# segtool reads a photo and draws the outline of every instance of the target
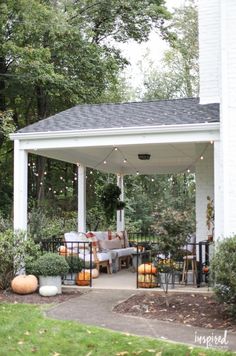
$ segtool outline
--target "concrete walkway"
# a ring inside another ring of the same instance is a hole
[[[189,344],[195,346],[206,346],[206,340],[204,344],[203,337],[208,338],[209,343],[214,336],[221,336],[224,349],[236,351],[236,333],[228,332],[224,335],[224,331],[199,328],[170,322],[147,319],[139,317],[124,315],[113,312],[113,307],[135,294],[144,292],[142,291],[118,290],[88,290],[82,295],[71,299],[63,303],[59,304],[47,311],[48,316],[56,319],[69,320],[74,320],[82,323],[106,328],[121,332],[167,340],[176,342]],[[213,339],[212,347],[218,347]]]

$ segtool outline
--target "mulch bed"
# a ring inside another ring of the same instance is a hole
[[[199,294],[169,294],[168,298],[169,302],[169,307],[166,306],[165,299],[162,293],[155,292],[145,293],[132,296],[115,307],[113,311],[123,314],[127,314],[150,319],[156,319],[173,322],[194,326],[212,329],[219,329],[228,330],[236,332],[236,320],[232,320],[227,314],[224,305],[217,302],[213,296],[206,296]]]
[[[80,296],[82,293],[78,291],[72,292],[67,292],[60,295],[58,295],[50,297],[43,297],[38,294],[39,293],[35,293],[24,295],[22,295],[16,294],[10,291],[1,291],[0,289],[0,303],[4,302],[11,303],[16,303],[37,304],[47,304],[56,303],[54,304],[60,303],[77,296]]]

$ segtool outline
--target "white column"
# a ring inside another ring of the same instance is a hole
[[[197,242],[202,241],[207,239],[208,235],[208,231],[206,223],[207,195],[212,199],[214,198],[214,181],[213,158],[213,145],[210,144],[207,149],[203,154],[203,160],[200,159],[202,152],[203,146],[198,145],[197,150],[199,155],[199,159],[196,164],[196,238]]]
[[[124,209],[117,211],[117,231],[124,231],[125,229],[124,213]],[[123,201],[124,201],[124,176],[120,174],[118,174],[117,177],[117,185],[121,190],[120,200]]]
[[[15,139],[14,144],[14,231],[22,230],[23,231],[27,231],[27,206],[28,184],[28,153],[20,148],[20,141]]]
[[[86,167],[80,164],[78,164],[78,231],[81,232],[86,232]]]
[[[222,152],[222,147],[221,149],[222,143],[219,141],[215,141],[214,146],[214,209],[215,225],[214,236],[215,240],[223,236],[224,230],[224,213],[225,215],[224,208],[223,185],[223,175]]]

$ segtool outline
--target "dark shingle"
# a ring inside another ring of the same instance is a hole
[[[28,126],[18,131],[21,133],[37,132],[62,131],[111,128],[147,126],[169,125],[178,124],[191,124],[208,122],[210,123],[219,121],[219,104],[215,104],[199,105],[199,98],[181,99],[165,100],[142,102],[133,102],[114,104],[92,104],[78,105],[67,110]]]

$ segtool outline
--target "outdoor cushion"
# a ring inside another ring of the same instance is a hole
[[[118,238],[110,240],[103,240],[99,241],[99,246],[101,251],[103,250],[107,250],[120,249],[122,247],[121,244],[121,240]]]

